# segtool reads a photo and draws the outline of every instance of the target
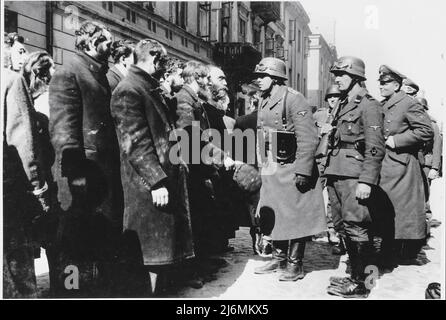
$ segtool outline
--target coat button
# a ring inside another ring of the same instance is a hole
[[[390,130],[388,129],[384,130],[388,132]]]
[[[392,122],[390,121],[392,120],[387,120],[388,123]]]

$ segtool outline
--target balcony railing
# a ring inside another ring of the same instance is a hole
[[[215,58],[219,63],[224,65],[232,60],[244,55],[261,56],[261,51],[253,45],[248,43],[234,42],[229,43],[219,43],[215,45]]]
[[[251,2],[251,9],[254,15],[258,15],[265,23],[269,23],[268,22],[280,20],[280,2],[276,1],[266,2],[260,2],[253,1],[255,2]]]

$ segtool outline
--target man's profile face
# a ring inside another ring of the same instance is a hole
[[[399,84],[395,81],[391,80],[392,81],[380,81],[380,83],[379,87],[381,96],[385,97],[390,97],[399,90],[398,89]]]
[[[15,41],[10,51],[10,57],[12,68],[13,70],[17,71],[21,70],[28,55],[28,52],[22,43]]]
[[[338,73],[335,78],[335,82],[338,86],[340,91],[347,91],[351,84],[353,80],[347,73]]]
[[[257,77],[256,82],[260,89],[260,91],[266,91],[270,89],[273,84],[273,79],[269,76],[265,74],[261,74]]]
[[[328,106],[329,104],[330,109],[333,109],[338,102],[340,98],[340,96],[332,96],[334,95],[327,97]]]
[[[217,85],[222,87],[226,87],[227,85],[226,77],[224,73],[221,69],[217,68],[213,67],[215,68],[211,68],[209,76],[210,76],[210,81],[213,85]]]
[[[99,38],[95,40],[96,46],[97,56],[98,60],[105,61],[107,61],[111,53],[112,36],[110,32],[106,30],[103,30],[102,34]]]
[[[184,83],[184,81],[181,75],[183,70],[180,68],[178,68],[171,76],[171,87],[172,91],[177,92],[180,90]]]

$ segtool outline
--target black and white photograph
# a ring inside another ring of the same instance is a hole
[[[274,300],[444,300],[445,260],[445,194],[443,129],[446,111],[446,31],[446,2],[411,0],[178,1],[0,1],[2,26],[1,125],[3,131],[1,237],[3,258],[1,299],[29,300],[144,299],[174,300],[172,315],[218,316],[271,315]],[[235,300],[234,304],[216,304],[214,308],[191,306],[199,300]]]

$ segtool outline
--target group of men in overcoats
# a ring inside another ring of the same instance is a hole
[[[144,39],[135,44],[123,40],[113,43],[111,33],[100,23],[85,21],[75,33],[76,52],[72,60],[56,70],[49,85],[49,138],[54,149],[55,159],[52,171],[56,185],[49,212],[58,218],[53,239],[47,248],[52,295],[60,297],[143,295],[154,292],[158,278],[165,280],[170,266],[217,252],[228,251],[228,238],[234,237],[237,222],[229,212],[236,209],[232,200],[244,186],[254,242],[259,231],[271,239],[272,259],[254,271],[258,274],[281,272],[280,281],[295,281],[305,276],[303,262],[306,243],[311,237],[327,229],[322,188],[327,186],[334,226],[343,244],[338,253],[348,252],[351,269],[350,277],[331,277],[327,293],[344,297],[366,298],[372,289],[366,283],[367,267],[375,264],[383,268],[393,268],[398,263],[415,259],[429,232],[428,186],[441,172],[441,139],[438,128],[426,112],[428,105],[424,98],[412,98],[414,83],[395,70],[383,64],[380,69],[380,90],[384,100],[381,104],[366,91],[365,63],[357,57],[342,57],[330,68],[336,82],[327,96],[332,107],[330,121],[320,129],[314,119],[312,109],[302,94],[286,86],[287,74],[285,62],[276,58],[263,58],[253,71],[253,79],[258,87],[257,109],[252,113],[234,120],[224,115],[229,101],[224,73],[219,68],[194,61],[169,65],[166,48],[154,39]],[[234,129],[255,131],[255,155],[236,157],[212,136],[211,128],[221,136]],[[315,158],[323,135],[329,136],[329,149],[322,162]],[[378,260],[373,247],[373,237],[378,235],[383,239]],[[194,132],[198,132],[198,163],[194,159]],[[78,284],[67,286],[67,276]],[[115,64],[108,69],[110,55]],[[234,183],[238,171],[240,182]],[[270,222],[262,226],[261,220]]]

